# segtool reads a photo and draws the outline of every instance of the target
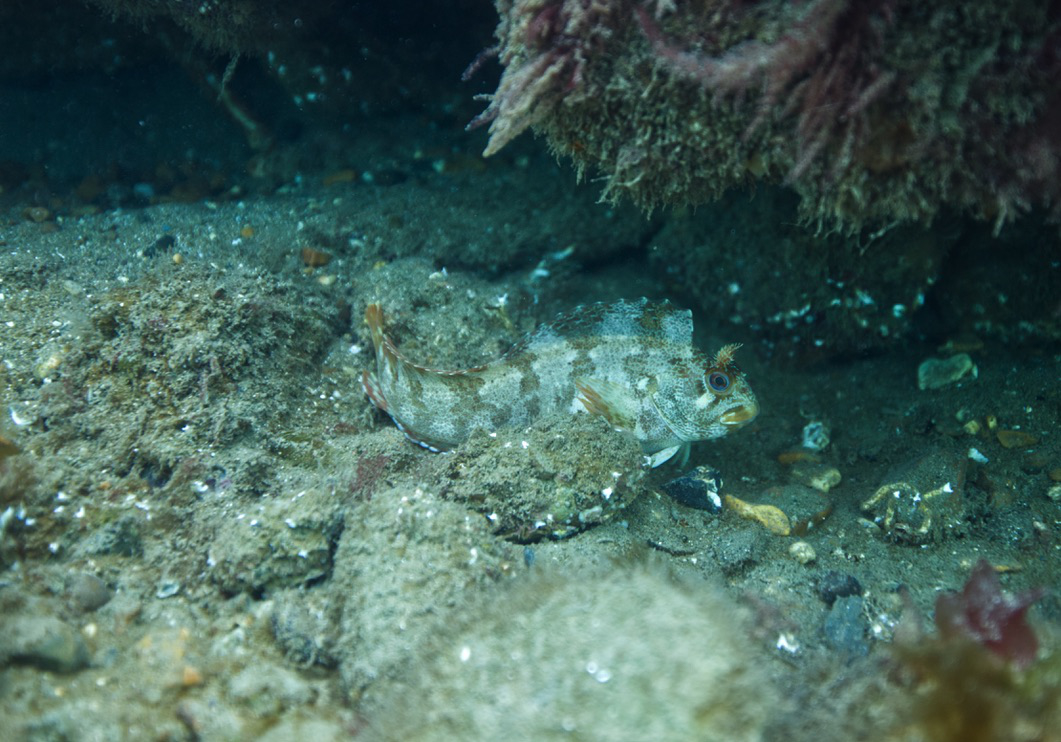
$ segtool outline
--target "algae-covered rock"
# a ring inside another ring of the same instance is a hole
[[[567,536],[588,527],[608,521],[641,492],[645,471],[641,449],[633,437],[616,431],[599,416],[564,414],[543,419],[527,429],[478,434],[458,449],[447,467],[445,497],[466,503],[484,514],[499,533],[520,540]]]
[[[602,173],[607,198],[626,196],[643,206],[705,202],[747,181],[787,182],[801,195],[800,214],[810,221],[856,229],[865,224],[929,220],[945,205],[968,210],[999,225],[1034,203],[1045,203],[1059,217],[1054,113],[1058,104],[1056,41],[1061,23],[1049,3],[946,0],[926,7],[911,0],[892,2],[672,2],[642,3],[631,0],[497,0],[499,57],[506,70],[479,123],[490,123],[489,155],[530,126],[542,131],[555,151],[571,158],[580,173]]]
[[[414,669],[394,684],[368,717],[367,740],[403,740],[459,739],[468,742],[503,739],[548,740],[691,740],[740,742],[760,739],[769,716],[777,711],[778,697],[764,673],[764,659],[747,638],[741,613],[721,591],[699,580],[676,580],[661,569],[612,567],[606,572],[588,571],[527,576],[461,612],[461,618],[432,640]]]

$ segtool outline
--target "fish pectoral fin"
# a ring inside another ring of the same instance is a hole
[[[668,461],[677,454],[684,448],[686,452],[682,460],[687,460],[689,446],[687,443],[683,443],[646,455],[648,465],[652,468],[656,468]]]
[[[627,387],[621,384],[601,379],[578,377],[574,381],[577,391],[577,399],[590,414],[599,415],[615,427],[627,431],[633,431],[636,427],[638,404]]]

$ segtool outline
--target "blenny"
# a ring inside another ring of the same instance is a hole
[[[739,345],[725,345],[710,359],[694,347],[692,314],[665,302],[652,302],[645,299],[583,305],[532,332],[496,361],[466,370],[444,371],[417,365],[404,356],[384,332],[384,316],[380,303],[369,304],[365,313],[376,355],[376,373],[363,372],[362,384],[369,399],[389,416],[408,438],[431,451],[446,451],[466,440],[475,429],[494,430],[527,426],[540,417],[563,411],[600,415],[614,427],[635,436],[652,466],[660,465],[695,441],[718,438],[752,421],[760,411],[756,397],[732,358]]]

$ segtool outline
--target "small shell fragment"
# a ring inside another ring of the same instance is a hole
[[[921,363],[917,373],[919,390],[932,390],[942,388],[958,381],[967,374],[971,373],[975,379],[978,370],[969,355],[965,353],[960,353],[945,359],[928,359]]]

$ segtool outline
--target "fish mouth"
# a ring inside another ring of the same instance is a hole
[[[758,403],[753,401],[753,402],[736,407],[722,414],[719,419],[722,425],[729,427],[739,427],[748,423],[754,419],[759,413],[760,409]]]

